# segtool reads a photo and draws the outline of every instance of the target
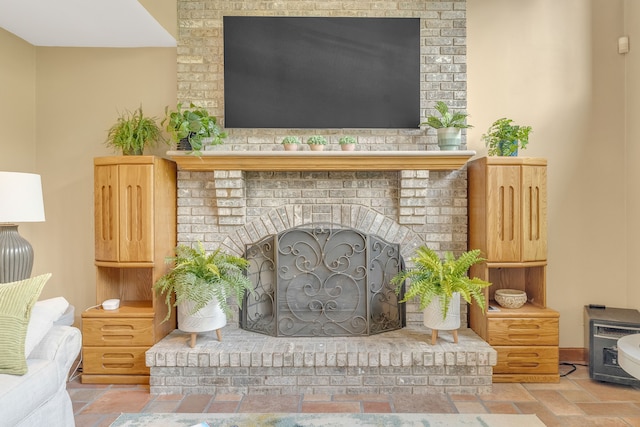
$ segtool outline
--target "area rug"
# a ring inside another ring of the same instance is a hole
[[[231,427],[365,427],[444,427],[457,426],[480,427],[544,427],[543,423],[534,415],[494,414],[365,414],[360,413],[348,414],[306,414],[302,413],[286,414],[211,414],[170,413],[168,414],[154,413],[126,414],[122,413],[111,425],[118,427]]]

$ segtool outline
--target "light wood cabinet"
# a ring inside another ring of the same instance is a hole
[[[474,232],[469,235],[470,248],[480,248],[489,262],[516,262],[545,261],[547,252],[546,195],[547,191],[546,180],[546,160],[542,159],[501,157],[491,158],[484,157],[469,163],[469,226]]]
[[[487,262],[473,266],[469,274],[491,282],[492,286],[484,290],[489,305],[498,309],[482,311],[477,305],[471,304],[469,312],[471,328],[498,351],[498,362],[494,369],[493,382],[559,382],[559,313],[547,307],[546,293],[547,239],[547,197],[546,160],[538,158],[506,157],[483,157],[468,163],[469,199],[469,249],[480,249]],[[523,290],[527,293],[528,301],[524,306],[518,309],[501,308],[494,300],[495,290],[504,288]]]
[[[145,351],[175,328],[175,309],[169,321],[162,322],[168,312],[163,298],[157,298],[152,289],[152,284],[168,270],[164,258],[172,255],[176,242],[177,209],[176,204],[176,164],[172,161],[153,156],[113,156],[94,159],[95,264],[96,268],[96,304],[111,298],[120,298],[120,307],[115,310],[103,310],[100,306],[83,312],[83,383],[149,383],[149,370],[145,365]]]
[[[95,206],[95,260],[100,261],[123,262],[153,262],[154,242],[153,228],[154,224],[153,195],[154,164],[100,164],[95,166],[95,186],[94,190]]]

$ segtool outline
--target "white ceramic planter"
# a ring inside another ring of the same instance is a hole
[[[185,301],[180,303],[177,308],[177,313],[178,327],[181,331],[191,333],[191,347],[195,347],[196,333],[216,330],[218,339],[221,341],[221,334],[219,330],[227,324],[227,316],[221,308],[216,298],[213,301],[195,313],[191,314],[195,304],[190,301]]]
[[[460,328],[460,293],[454,293],[450,301],[447,317],[443,319],[443,317],[440,306],[440,297],[435,297],[429,305],[425,309],[423,313],[424,317],[424,325],[433,330],[456,330]]]
[[[446,151],[459,150],[461,143],[461,128],[441,128],[437,130],[437,137],[438,143],[440,150]]]

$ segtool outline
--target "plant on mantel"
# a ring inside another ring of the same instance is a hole
[[[355,148],[355,146],[358,142],[356,138],[352,136],[348,135],[346,135],[342,137],[338,141],[343,151],[353,151]]]
[[[199,154],[203,148],[206,140],[210,140],[209,145],[222,145],[227,135],[218,125],[216,117],[210,115],[206,109],[191,103],[188,109],[182,109],[182,103],[178,103],[175,110],[169,110],[168,105],[165,109],[165,117],[161,123],[177,144],[179,150],[193,150],[194,154]]]
[[[297,151],[298,148],[301,143],[301,141],[299,137],[295,136],[287,136],[282,140],[282,144],[286,152],[287,151]]]
[[[436,129],[439,146],[441,150],[458,150],[461,143],[461,129],[474,127],[466,122],[468,114],[461,112],[450,112],[447,104],[442,101],[437,101],[434,108],[440,115],[439,117],[434,115],[428,116],[426,121],[419,123],[420,126],[426,125]]]
[[[323,136],[319,135],[314,135],[310,137],[309,137],[307,141],[307,143],[309,146],[311,150],[318,151],[322,151],[327,143],[327,139]]]

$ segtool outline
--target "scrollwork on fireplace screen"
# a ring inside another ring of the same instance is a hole
[[[240,315],[240,324],[243,329],[274,336],[352,336],[369,335],[402,328],[405,322],[404,306],[399,304],[395,289],[390,280],[402,267],[399,245],[387,242],[379,237],[363,233],[355,229],[336,225],[324,224],[293,228],[268,237],[259,242],[247,246],[245,256],[250,262],[248,273],[255,287],[255,294],[245,296]]]

